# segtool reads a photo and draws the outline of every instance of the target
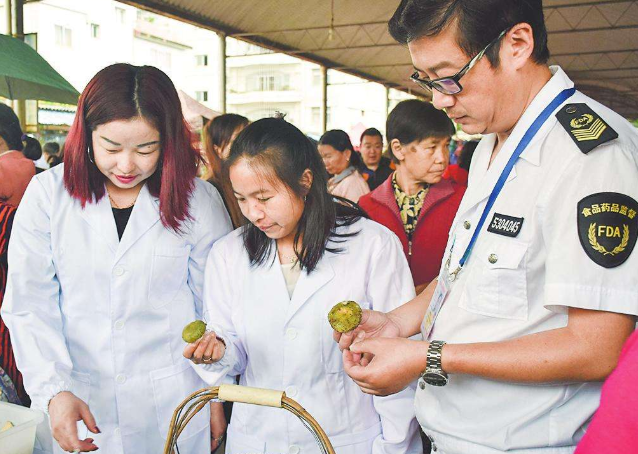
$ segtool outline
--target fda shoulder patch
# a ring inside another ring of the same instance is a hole
[[[602,144],[617,138],[618,134],[609,125],[584,103],[566,104],[556,115],[557,119],[569,134],[572,139],[585,155],[598,146]]]
[[[638,202],[632,198],[624,194],[608,192],[589,195],[578,203],[577,224],[580,242],[586,253],[595,263],[606,268],[616,267],[624,263],[629,257],[635,245],[638,234]]]

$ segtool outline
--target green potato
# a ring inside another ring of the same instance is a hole
[[[197,321],[192,322],[185,326],[182,333],[182,337],[185,342],[190,343],[194,343],[203,336],[206,330],[206,323],[200,320],[195,320]]]
[[[361,307],[354,301],[342,301],[344,302],[337,303],[330,311],[328,315],[328,319],[331,326],[334,330],[343,333],[351,331],[358,327],[361,321],[362,313]]]

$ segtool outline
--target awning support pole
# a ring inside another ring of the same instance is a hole
[[[226,97],[227,89],[227,66],[226,43],[227,38],[225,34],[219,33],[219,66],[220,70],[219,89],[219,111],[223,113],[227,113],[227,101]]]
[[[390,111],[390,87],[386,86],[385,87],[385,117],[386,119],[389,115]]]
[[[23,14],[24,0],[13,0],[12,3],[11,13],[12,17],[12,36],[21,40],[24,40],[24,29]],[[23,132],[26,128],[26,104],[25,100],[16,100],[14,110],[19,119]]]
[[[4,0],[5,21],[6,35],[11,36],[12,34],[12,4],[11,0]]]
[[[328,98],[328,90],[327,66],[321,66],[322,95],[321,100],[321,130],[324,134],[327,130],[327,120]]]

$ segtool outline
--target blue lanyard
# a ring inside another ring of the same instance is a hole
[[[546,121],[559,106],[572,96],[576,92],[575,88],[562,90],[554,99],[539,115],[526,132],[507,163],[489,197],[478,224],[468,245],[460,261],[458,267],[451,275],[455,277],[467,261],[488,215],[503,187],[517,160]]]

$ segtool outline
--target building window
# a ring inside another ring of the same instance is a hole
[[[275,91],[286,91],[291,90],[290,83],[290,75],[283,73],[277,73],[273,74],[261,74],[250,76],[248,82],[248,91],[260,91],[264,92]]]
[[[94,38],[99,38],[100,34],[100,28],[99,24],[95,24],[94,23],[90,24],[91,33],[91,37]]]
[[[319,86],[321,83],[321,69],[317,68],[313,68],[315,69],[312,69],[312,85],[315,86]]]
[[[196,100],[200,102],[207,102],[208,100],[208,91],[197,91],[195,92],[196,96]]]
[[[312,107],[311,110],[311,122],[314,124],[318,124],[320,121],[321,108],[319,107]]]
[[[72,30],[68,28],[59,25],[55,25],[55,41],[57,46],[71,48],[72,46]]]
[[[196,65],[199,66],[208,66],[208,55],[196,55]]]
[[[274,75],[262,75],[264,76],[259,76],[259,82],[258,87],[259,91],[274,91],[275,89],[275,80],[276,80]]]
[[[150,53],[151,59],[151,64],[160,68],[164,70],[170,70],[172,61],[170,53],[156,49],[152,49]]]
[[[115,9],[116,20],[118,23],[123,24],[125,20],[125,13],[126,13],[125,9],[117,7]]]
[[[24,42],[32,48],[37,51],[38,46],[37,45],[37,33],[30,33],[24,35]]]

